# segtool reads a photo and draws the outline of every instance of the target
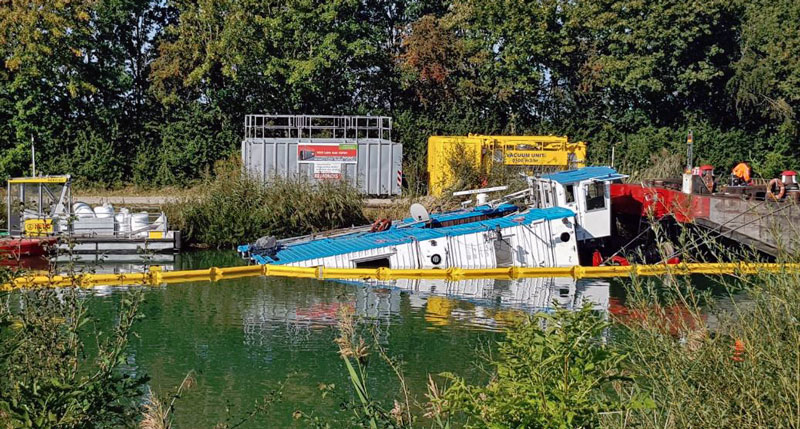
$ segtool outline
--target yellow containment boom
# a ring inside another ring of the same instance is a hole
[[[428,164],[429,194],[439,196],[447,188],[456,182],[452,168],[452,159],[468,160],[478,171],[490,171],[493,164],[501,164],[517,168],[522,172],[530,174],[584,167],[586,160],[586,143],[582,142],[571,143],[566,136],[488,136],[471,134],[467,136],[431,136],[428,140]]]
[[[800,264],[752,263],[689,263],[672,265],[661,264],[651,265],[611,266],[587,267],[583,266],[559,267],[472,269],[413,269],[363,268],[346,269],[318,267],[309,268],[278,265],[260,265],[181,271],[164,271],[157,267],[152,267],[147,271],[135,273],[103,274],[82,274],[71,276],[52,276],[36,275],[19,277],[1,286],[0,291],[10,291],[16,289],[42,287],[81,287],[137,285],[156,286],[173,283],[203,282],[263,276],[270,277],[317,279],[324,280],[364,280],[429,279],[455,281],[475,279],[493,279],[510,280],[524,278],[609,278],[639,276],[684,275],[700,274],[709,275],[743,275],[763,273],[787,273],[800,274]]]

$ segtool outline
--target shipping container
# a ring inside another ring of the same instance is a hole
[[[402,186],[402,144],[391,141],[392,120],[388,117],[358,116],[247,115],[245,119],[245,134],[242,144],[242,159],[245,170],[266,180],[272,176],[293,177],[305,177],[316,181],[329,180],[344,180],[360,190],[364,195],[379,196],[389,196],[400,195]]]

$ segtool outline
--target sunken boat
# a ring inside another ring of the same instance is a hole
[[[529,178],[529,188],[488,202],[487,192],[506,190],[502,187],[460,192],[453,195],[476,195],[475,206],[432,215],[419,205],[412,206],[411,217],[393,222],[386,220],[379,221],[371,226],[283,240],[265,237],[253,243],[238,246],[238,252],[252,263],[307,267],[416,269],[451,268],[480,269],[510,267],[558,267],[578,265],[581,247],[590,247],[611,234],[610,183],[624,177],[609,167],[587,167],[580,169]]]

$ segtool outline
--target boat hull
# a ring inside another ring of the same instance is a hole
[[[280,245],[270,251],[249,254],[255,263],[304,267],[353,268],[430,269],[457,267],[467,269],[482,269],[504,267],[552,267],[577,265],[578,261],[574,212],[561,208],[533,209],[505,217],[438,228],[395,228],[377,233],[363,232],[340,237],[319,239],[297,244]]]

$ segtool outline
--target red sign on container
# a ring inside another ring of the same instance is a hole
[[[298,144],[298,162],[304,162],[308,163],[317,162],[328,162],[351,163],[357,163],[357,145],[353,144]]]

